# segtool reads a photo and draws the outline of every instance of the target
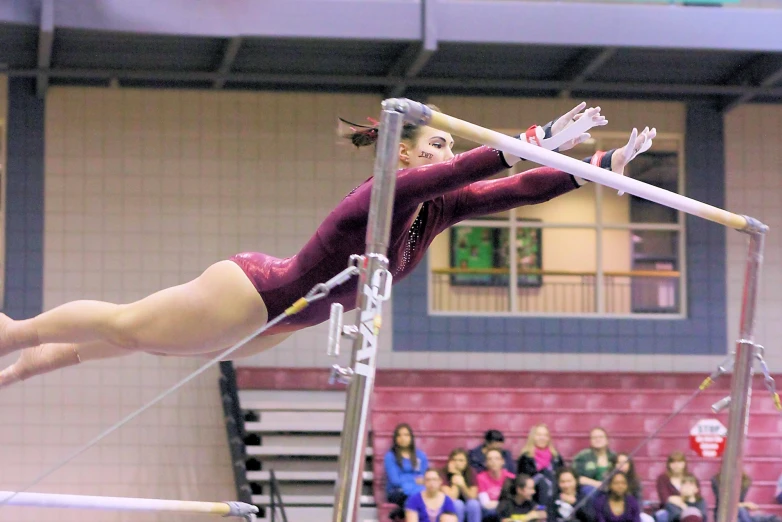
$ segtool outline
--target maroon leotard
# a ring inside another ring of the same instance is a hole
[[[510,167],[497,149],[482,146],[457,156],[446,162],[398,171],[388,251],[389,267],[395,283],[407,276],[422,260],[429,245],[438,234],[462,220],[504,211],[523,205],[542,203],[579,187],[572,175],[547,167],[537,168],[515,175],[494,180],[484,180]],[[297,255],[283,259],[256,252],[241,253],[230,258],[245,271],[266,304],[271,320],[319,283],[325,282],[346,268],[352,254],[364,254],[372,181],[371,177],[351,192],[329,215]],[[315,302],[266,331],[264,335],[293,331],[328,321],[331,303],[340,302],[347,311],[355,309],[358,277],[353,277],[350,281],[333,289],[327,298]],[[412,227],[417,228],[417,238],[412,249],[407,251]],[[416,221],[416,209],[424,203]]]

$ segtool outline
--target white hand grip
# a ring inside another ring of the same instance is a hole
[[[327,353],[331,357],[337,357],[340,352],[340,342],[342,334],[343,324],[343,318],[344,308],[342,304],[338,303],[334,303],[331,305]]]

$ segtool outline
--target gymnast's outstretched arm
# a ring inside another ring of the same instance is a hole
[[[466,219],[506,211],[519,206],[542,203],[573,190],[586,182],[562,171],[548,167],[540,167],[500,179],[479,181],[445,195],[453,214],[446,219],[449,226]],[[599,152],[583,161],[622,174],[626,165],[638,154],[649,148],[656,133],[655,129],[647,129],[639,134],[632,133],[628,146],[604,153]]]
[[[420,204],[450,191],[464,187],[478,180],[484,179],[510,168],[512,164],[507,162],[502,152],[487,146],[482,146],[455,156],[447,161],[418,167],[400,170],[397,175],[394,200],[394,213],[412,210]],[[365,226],[371,200],[372,180],[368,180],[357,188],[343,200],[331,217],[343,223],[354,223],[361,226]]]

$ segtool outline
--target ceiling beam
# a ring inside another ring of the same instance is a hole
[[[221,76],[214,81],[213,86],[214,89],[222,89],[226,82],[226,76],[230,73],[243,41],[242,37],[237,36],[230,39],[226,42],[220,66],[218,68],[217,73]]]
[[[56,8],[58,27],[91,31],[169,35],[185,37],[230,38],[237,36],[248,38],[301,38],[356,39],[376,41],[413,41],[420,35],[418,2],[407,0],[341,0],[337,1],[307,0],[286,1],[278,0],[191,0],[58,0]]]
[[[37,26],[40,21],[39,7],[40,1],[22,0],[7,0],[0,2],[0,23],[12,25],[18,25]]]
[[[36,93],[39,98],[44,98],[48,87],[48,82],[49,78],[46,72],[51,68],[51,59],[53,47],[54,33],[54,0],[42,0],[39,25],[37,48],[37,63],[38,73],[36,76]]]
[[[422,37],[421,42],[412,43],[390,69],[388,77],[415,78],[425,66],[437,50],[438,46],[434,12],[435,6],[435,0],[421,0],[421,19]],[[396,83],[388,88],[385,93],[386,98],[390,98],[402,96],[407,88],[407,84],[403,81]]]
[[[570,97],[570,93],[581,85],[617,53],[617,47],[607,47],[596,53],[588,51],[567,66],[567,69],[576,71],[568,80],[570,83],[569,87],[560,91],[560,97]]]
[[[760,94],[758,91],[749,91],[726,103],[721,109],[722,114],[726,114],[740,105],[748,102]],[[774,86],[782,81],[782,67],[779,67],[778,69],[772,72],[759,82],[758,87],[765,88]]]
[[[545,0],[512,0],[489,2],[482,0],[440,0],[437,15],[440,42],[449,42],[518,45],[554,45],[576,47],[629,47],[653,49],[674,49],[764,52],[782,52],[782,40],[779,36],[779,29],[782,25],[782,9],[761,9],[745,7],[718,8],[680,5],[656,5],[638,2],[557,2]]]
[[[465,78],[399,77],[355,75],[279,74],[233,72],[225,75],[226,81],[250,84],[272,84],[317,87],[325,85],[351,87],[391,87],[399,83],[406,83],[409,87],[422,88],[456,89],[460,90],[561,91],[571,84],[565,81]],[[684,96],[741,96],[747,94],[758,96],[782,96],[782,86],[759,86],[618,82],[594,82],[584,81],[578,90],[604,94],[642,94]],[[88,80],[108,80],[115,78],[122,80],[146,80],[162,82],[213,82],[222,76],[218,72],[137,70],[87,69],[50,69],[47,73],[50,78],[64,78]],[[37,77],[39,69],[10,69],[5,72],[9,77]]]

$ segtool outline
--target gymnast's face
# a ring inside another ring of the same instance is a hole
[[[412,168],[447,161],[454,157],[453,150],[454,140],[450,134],[430,127],[425,126],[420,128],[415,144],[405,141],[401,141],[399,154],[400,168]]]

